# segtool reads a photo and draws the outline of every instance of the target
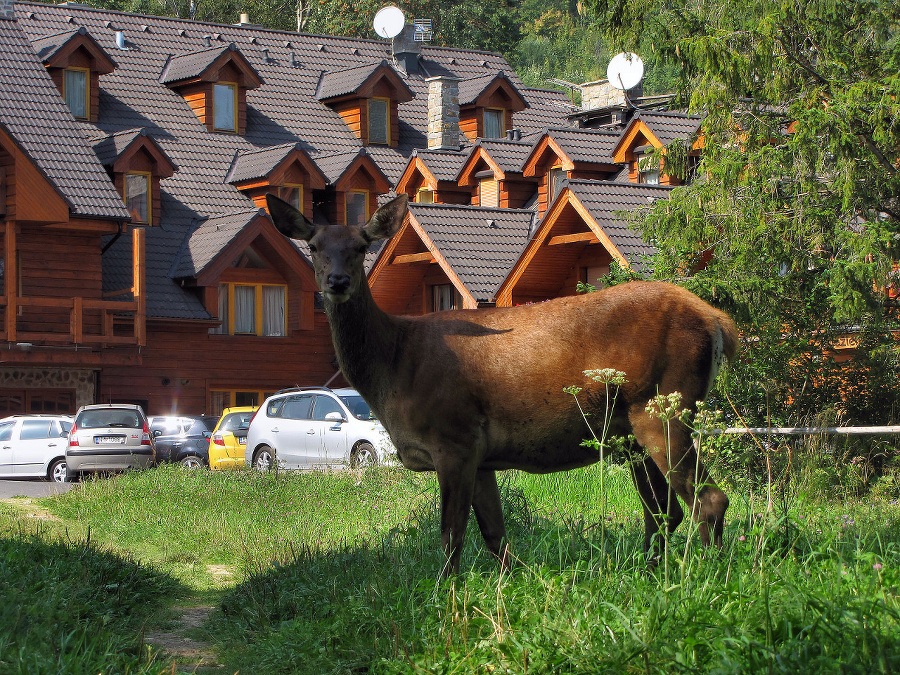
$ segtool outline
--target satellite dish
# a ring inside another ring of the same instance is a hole
[[[640,57],[633,53],[627,53],[623,52],[618,54],[611,59],[607,69],[607,77],[611,85],[616,88],[627,91],[635,87],[640,83],[644,73],[644,67],[643,62]]]
[[[392,38],[399,34],[403,30],[405,23],[405,17],[402,11],[396,6],[386,6],[378,11],[375,16],[373,22],[373,26],[376,33],[383,38]]]

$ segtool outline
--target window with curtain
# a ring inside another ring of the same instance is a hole
[[[415,201],[418,203],[434,203],[434,191],[427,187],[423,187],[417,191]]]
[[[499,207],[499,190],[498,181],[493,179],[484,179],[479,182],[479,201],[481,207]]]
[[[385,144],[389,144],[390,140],[389,125],[389,99],[374,98],[368,100],[369,143]]]
[[[562,184],[567,178],[565,170],[560,167],[554,167],[550,169],[549,176],[550,189],[549,200],[552,201],[558,194],[562,188]]]
[[[368,212],[368,193],[361,191],[355,191],[346,193],[346,225],[362,226],[365,225],[368,219],[367,210]]]
[[[285,324],[285,288],[282,286],[262,286],[262,295],[263,335],[272,337],[286,335]]]
[[[236,117],[237,107],[237,85],[229,83],[216,83],[214,86],[213,96],[214,100],[214,129],[220,131],[224,131],[237,132],[237,121]]]
[[[500,109],[485,109],[484,114],[484,138],[500,138],[504,136],[504,110]]]
[[[65,69],[64,74],[64,98],[74,117],[78,119],[87,119],[89,116],[89,71],[85,69]]]
[[[125,204],[134,222],[141,223],[150,223],[150,181],[151,177],[149,173],[127,173],[125,176]]]
[[[254,286],[234,285],[234,300],[233,304],[234,310],[234,334],[256,334],[256,294]]]
[[[280,198],[291,205],[299,211],[303,211],[303,187],[300,185],[286,185],[280,188]]]
[[[432,285],[432,311],[440,311],[454,309],[459,309],[461,305],[461,297],[452,284]]]
[[[221,325],[209,331],[215,334],[234,334],[279,337],[287,335],[287,289],[285,285],[266,284],[224,283],[219,286],[218,308]]]

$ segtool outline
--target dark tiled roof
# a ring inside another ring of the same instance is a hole
[[[703,118],[696,116],[691,116],[678,113],[656,112],[641,112],[636,116],[646,124],[656,137],[665,146],[677,139],[687,140],[698,133]]]
[[[620,131],[614,131],[587,129],[559,128],[549,128],[547,132],[554,141],[566,154],[570,159],[576,162],[597,163],[614,163],[611,153],[620,135]]]
[[[250,209],[217,216],[213,216],[198,224],[187,236],[176,256],[169,273],[172,278],[183,278],[197,275],[255,218],[261,215],[267,217],[264,209]]]
[[[300,143],[287,143],[257,150],[237,151],[233,163],[224,180],[229,183],[237,183],[267,176],[287,155],[295,149],[303,149]]]
[[[173,261],[198,220],[216,214],[245,212],[254,205],[225,180],[236,154],[299,143],[330,180],[336,180],[361,150],[361,143],[338,114],[315,98],[321,72],[351,69],[391,58],[389,42],[302,34],[243,26],[224,25],[78,7],[16,2],[17,24],[33,42],[83,25],[100,46],[114,54],[119,68],[100,78],[100,114],[98,124],[72,122],[56,90],[44,71],[45,95],[77,134],[79,126],[87,139],[112,135],[137,128],[147,128],[156,143],[178,168],[178,173],[161,181],[161,226],[146,229],[147,310],[150,317],[209,318],[198,297],[172,281],[169,274]],[[532,107],[513,115],[513,124],[527,134],[562,122],[565,110],[555,105],[561,98],[552,92],[527,90],[502,56],[489,52],[422,46],[421,72],[401,78],[416,97],[399,105],[399,147],[371,147],[368,153],[392,183],[400,176],[413,149],[426,147],[428,85],[424,78],[445,72],[465,80],[504,71]],[[246,134],[209,133],[178,93],[159,81],[168,59],[181,54],[184,61],[176,64],[179,77],[197,72],[232,42],[265,83],[247,92]],[[104,287],[108,290],[131,286],[131,247],[123,236],[104,255]],[[31,117],[32,94],[0,85],[1,117],[14,105]],[[12,58],[5,44],[0,51],[0,77],[20,78],[22,56],[17,52]],[[125,213],[121,201],[90,149],[85,146],[100,182],[104,183],[117,213]],[[124,31],[129,50],[115,49],[115,31]],[[29,118],[27,135],[36,143],[40,133]],[[28,45],[24,45],[35,68],[45,71]],[[71,175],[72,162],[65,166],[65,176]],[[197,54],[193,63],[183,55]],[[91,206],[105,202],[90,198]],[[216,47],[206,48],[207,38]]]
[[[671,187],[665,186],[585,180],[568,180],[568,187],[583,205],[621,253],[633,264],[639,265],[643,257],[654,254],[656,249],[631,228],[618,214],[624,211],[634,211],[639,208],[649,206],[657,199],[668,199]]]
[[[217,46],[188,53],[174,55],[165,65],[159,77],[159,81],[167,84],[198,77],[220,56],[227,51],[236,49],[234,44],[222,46]]]
[[[418,150],[413,152],[425,165],[435,178],[440,181],[456,181],[459,172],[467,156],[467,153],[458,151],[448,150]]]
[[[533,147],[532,143],[525,141],[518,141],[495,139],[480,139],[476,144],[484,149],[504,173],[515,172],[521,172],[523,163]]]
[[[91,141],[93,149],[97,156],[103,166],[109,166],[113,165],[120,155],[137,139],[141,137],[148,137],[152,142],[152,135],[144,128],[138,129],[131,129],[113,134],[99,136]],[[164,152],[160,149],[161,154],[168,159]]]
[[[518,90],[517,85],[509,80],[503,72],[500,71],[471,78],[461,80],[458,85],[458,98],[460,106],[470,105],[475,103],[485,90],[497,79],[506,79],[512,87]]]
[[[410,213],[421,226],[476,301],[493,301],[497,290],[524,249],[535,213],[529,210],[497,209],[424,204],[409,204]]]
[[[19,22],[0,20],[0,123],[66,201],[73,215],[129,220],[129,215],[102,166],[84,138],[79,127],[19,26]]]

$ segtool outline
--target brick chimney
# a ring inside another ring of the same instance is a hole
[[[15,20],[15,0],[0,0],[0,19]]]
[[[460,146],[459,140],[460,134],[458,88],[459,78],[448,76],[439,76],[425,79],[428,83],[428,120],[427,143],[429,149],[447,149],[458,150]]]

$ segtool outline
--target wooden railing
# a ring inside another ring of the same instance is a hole
[[[10,303],[7,298],[0,297],[0,340],[49,344],[81,344],[95,346],[128,345],[145,345],[145,322],[137,301],[111,301],[78,297],[72,298],[38,297],[16,297]],[[69,320],[65,321],[66,312]]]

